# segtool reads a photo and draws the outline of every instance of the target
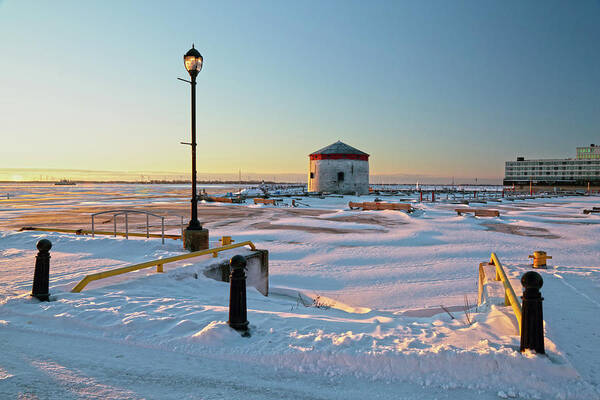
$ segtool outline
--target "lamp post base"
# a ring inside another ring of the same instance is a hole
[[[185,229],[183,232],[183,240],[184,248],[190,252],[202,250],[209,248],[209,233],[208,229],[203,228],[199,230],[195,230]]]

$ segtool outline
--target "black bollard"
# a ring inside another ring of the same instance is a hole
[[[46,239],[40,239],[36,246],[39,251],[36,257],[36,259],[32,291],[31,295],[41,301],[49,301],[49,273],[50,259],[51,257],[49,251],[51,249],[52,245],[50,241]]]
[[[522,276],[521,281],[524,288],[522,299],[522,311],[521,334],[520,351],[522,352],[526,349],[531,349],[540,354],[545,354],[544,343],[542,297],[539,289],[543,286],[543,280],[540,274],[533,271],[529,271]]]
[[[244,332],[244,336],[246,336],[248,331],[247,311],[246,298],[246,276],[245,272],[247,261],[242,255],[236,255],[230,259],[230,294],[229,317],[228,323],[230,327],[236,330]]]

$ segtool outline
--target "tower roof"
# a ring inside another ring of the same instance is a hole
[[[336,142],[310,154],[310,156],[322,154],[338,154],[351,155],[349,154],[356,155],[368,156],[370,155],[340,141]]]

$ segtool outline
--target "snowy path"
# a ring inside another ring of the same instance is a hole
[[[3,354],[0,364],[0,398],[79,399],[208,399],[238,398],[267,400],[272,399],[420,399],[424,398],[447,399],[497,399],[497,394],[475,390],[425,387],[404,382],[387,383],[353,377],[329,377],[298,373],[235,361],[235,357],[194,356],[153,347],[139,346],[111,341],[100,341],[76,335],[41,335],[36,332],[9,327],[0,328],[0,341],[3,345]]]
[[[558,344],[560,349],[583,378],[595,387],[600,397],[600,348],[598,344],[600,337],[600,268],[557,267],[546,271],[541,271],[544,281],[541,294],[547,293],[560,294],[559,296],[545,296],[544,305],[544,318],[546,322],[547,334]]]

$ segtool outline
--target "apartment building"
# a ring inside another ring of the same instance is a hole
[[[545,159],[527,160],[523,157],[517,157],[517,161],[507,161],[505,164],[505,170],[504,185],[528,185],[531,183],[537,186],[564,186],[587,187],[588,184],[596,186],[600,184],[600,146],[591,145],[587,147],[577,147],[577,155],[575,159]]]

